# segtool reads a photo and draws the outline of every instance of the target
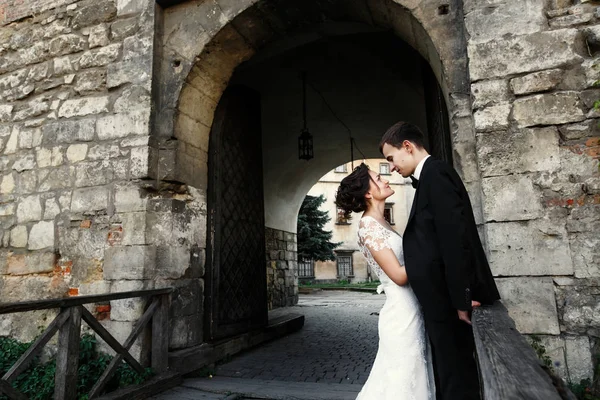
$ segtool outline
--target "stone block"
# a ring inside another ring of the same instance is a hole
[[[509,124],[508,118],[511,110],[511,103],[498,104],[500,105],[491,106],[477,110],[474,114],[475,125],[476,131],[495,131],[507,128]]]
[[[566,359],[570,381],[574,383],[579,383],[581,380],[588,379],[592,380],[594,376],[594,366],[592,360],[590,341],[587,336],[583,336],[579,337],[565,337]]]
[[[112,20],[117,16],[117,8],[114,3],[114,1],[101,1],[97,2],[94,2],[77,8],[73,15],[71,24],[74,30]]]
[[[142,211],[146,209],[147,199],[143,198],[139,187],[131,185],[117,185],[115,188],[115,197],[114,204],[116,212],[123,212]]]
[[[109,34],[109,27],[105,24],[100,24],[89,29],[89,39],[88,37],[89,48],[102,47],[107,45],[110,43]]]
[[[584,280],[577,280],[575,285],[569,286],[557,287],[557,302],[561,315],[561,322],[565,331],[581,335],[587,335],[595,330],[597,335],[597,330],[600,325],[600,296],[598,293],[598,285],[586,285]],[[580,282],[584,284],[577,284]]]
[[[10,275],[24,275],[50,273],[54,270],[56,257],[53,252],[37,252],[20,254],[9,252],[6,258],[6,273]],[[7,301],[4,295],[4,290],[3,293],[3,301]]]
[[[71,163],[75,163],[81,161],[85,159],[87,154],[88,146],[87,144],[76,144],[70,145],[67,149],[66,154],[67,158]]]
[[[22,155],[16,159],[13,165],[12,169],[17,171],[20,172],[31,170],[35,168],[35,158],[34,154],[30,153],[27,153]]]
[[[488,6],[489,1],[478,4],[469,12],[465,11],[465,26],[469,35],[469,41],[475,43],[482,43],[502,37],[518,35],[531,34],[542,31],[546,29],[547,22],[544,14],[545,4],[545,0],[527,0],[529,1],[507,2],[494,1],[492,6]]]
[[[19,225],[15,227],[10,231],[10,246],[16,248],[23,248],[27,247],[28,240],[28,236],[27,227],[23,225]]]
[[[66,166],[47,170],[42,170],[38,171],[39,175],[39,191],[47,191],[59,189],[65,189],[71,187],[72,183],[72,178],[75,172],[75,168],[71,166]]]
[[[518,99],[514,102],[513,113],[513,118],[520,127],[524,127],[536,125],[555,125],[581,121],[587,118],[582,110],[579,98],[578,93],[573,91],[565,92],[553,93],[536,95],[529,97]]]
[[[12,173],[3,176],[0,181],[0,194],[7,194],[12,193],[15,187],[15,181]]]
[[[202,343],[203,333],[203,316],[195,313],[194,315],[190,315],[172,318],[170,322],[169,342],[169,349],[180,349],[190,347]]]
[[[84,50],[86,45],[86,40],[80,36],[75,34],[67,34],[56,37],[49,42],[49,54],[54,57],[57,57],[78,52]]]
[[[544,347],[546,351],[546,355],[551,359],[554,371],[562,380],[569,381],[565,355],[565,346],[564,339],[559,336],[537,336]]]
[[[600,206],[588,205],[573,209],[567,220],[567,229],[569,234],[571,249],[573,254],[574,276],[578,278],[600,278],[600,263],[598,263],[600,256]]]
[[[81,93],[85,93],[89,92],[100,91],[104,87],[106,80],[106,71],[101,69],[96,69],[92,70],[89,70],[79,73],[75,82],[74,88],[76,92]]]
[[[146,299],[137,297],[139,298],[130,298],[110,301],[111,310],[110,317],[112,321],[136,321],[143,315]],[[138,280],[128,280],[124,281],[113,281],[110,286],[110,292],[115,293],[151,289],[144,281]]]
[[[152,59],[148,54],[140,57],[116,63],[109,64],[107,75],[107,87],[112,88],[120,86],[124,84],[129,83],[136,85],[142,85],[146,90],[150,90],[150,84],[152,69]]]
[[[29,250],[38,250],[46,248],[54,248],[55,229],[53,221],[40,221],[32,226],[30,233],[29,238],[28,246]]]
[[[129,36],[133,35],[138,31],[139,27],[137,23],[138,19],[134,17],[130,18],[122,19],[116,21],[111,24],[111,39],[114,41],[120,41]]]
[[[62,118],[70,118],[78,116],[94,115],[99,113],[108,112],[109,98],[108,96],[99,96],[97,97],[91,97],[66,100],[59,109],[58,116]]]
[[[554,18],[550,20],[550,28],[565,28],[585,24],[592,20],[594,17],[594,13],[583,13],[577,14],[566,15]]]
[[[88,68],[105,66],[115,61],[118,57],[120,53],[122,47],[121,43],[114,43],[107,46],[100,48],[92,50],[87,51],[82,54],[78,61],[80,68]]]
[[[120,17],[129,15],[133,15],[141,13],[144,11],[147,5],[147,0],[117,0],[117,15]]]
[[[509,316],[515,321],[518,331],[522,334],[547,334],[556,335],[560,334],[554,291],[554,286],[551,278],[539,277],[541,278],[523,277],[518,278],[507,278],[495,279],[503,302],[509,312]]]
[[[57,199],[52,198],[51,199],[47,199],[45,202],[44,211],[44,217],[43,215],[44,220],[53,220],[59,213],[60,215],[60,209],[59,205],[56,200]]]
[[[95,120],[89,119],[82,119],[84,120],[70,121],[64,121],[47,124],[43,127],[43,144],[50,145],[64,143],[73,143],[79,141],[90,141],[94,139],[95,131]]]
[[[133,112],[111,115],[98,119],[96,128],[99,140],[106,140],[120,138],[132,135],[149,135],[149,110],[142,110]]]
[[[125,88],[119,97],[115,102],[114,107],[115,112],[120,113],[127,113],[136,110],[149,110],[151,106],[151,100],[149,92],[141,86],[131,86],[126,88]]]
[[[510,98],[507,81],[502,79],[496,80],[489,80],[472,83],[471,90],[473,97],[473,108],[477,109],[501,103],[506,103]]]
[[[77,189],[73,191],[70,209],[74,212],[84,213],[87,212],[92,212],[105,209],[108,207],[108,189],[104,187],[94,187],[90,188]]]
[[[579,33],[577,29],[561,29],[559,30],[539,32],[526,35],[513,36],[508,38],[498,37],[484,43],[470,42],[468,45],[470,78],[475,81],[546,69],[550,69],[581,62],[583,58],[578,54],[578,43],[577,38]]]
[[[155,275],[156,251],[156,246],[114,246],[106,249],[105,253],[104,274],[104,279],[111,280],[132,279],[130,280],[153,279]]]
[[[167,245],[165,246],[158,246],[157,251],[157,267],[156,271],[158,277],[168,279],[179,279],[185,276],[190,267],[190,252],[188,248],[180,246]]]
[[[486,224],[487,245],[489,252],[489,264],[495,276],[513,276],[568,275],[573,274],[574,267],[567,233],[563,222],[540,219],[527,222],[493,223]]]
[[[600,134],[599,124],[598,120],[586,120],[579,123],[564,125],[560,126],[559,130],[562,135],[566,140],[570,140],[579,139],[597,134]]]
[[[131,213],[126,213],[116,215],[121,218],[123,230],[122,245],[141,245],[146,244],[146,231],[147,227],[146,222],[146,212],[133,212]]]
[[[519,95],[546,91],[554,88],[561,82],[563,73],[562,69],[553,69],[544,71],[537,72],[520,77],[514,78],[510,80],[510,85],[514,94]]]
[[[17,221],[20,223],[31,221],[38,221],[42,219],[42,212],[40,199],[39,195],[33,195],[22,198],[19,202],[17,208]]]
[[[553,172],[560,169],[559,143],[558,130],[554,127],[533,129],[523,129],[506,133],[500,132],[478,135],[477,149],[479,164],[483,177],[495,176],[540,171]]]
[[[141,147],[136,147],[131,149],[130,164],[130,175],[132,179],[144,178],[148,177],[149,165],[149,146],[143,146]]]
[[[506,221],[527,220],[537,218],[542,215],[541,197],[539,192],[534,186],[531,177],[524,175],[513,175],[511,176],[505,176],[485,178],[482,181],[482,187],[484,196],[483,203],[484,214],[486,222],[493,221]]]

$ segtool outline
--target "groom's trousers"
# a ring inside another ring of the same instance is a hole
[[[436,386],[436,400],[480,400],[480,391],[477,367],[474,357],[474,340],[471,326],[462,321],[456,316],[443,321],[435,320],[425,321],[432,348]]]

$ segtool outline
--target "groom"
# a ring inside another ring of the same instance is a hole
[[[470,318],[472,307],[492,303],[500,297],[479,238],[470,201],[466,190],[456,171],[446,162],[432,158],[424,148],[424,136],[417,126],[404,122],[398,122],[385,133],[380,142],[380,150],[391,166],[391,170],[412,179],[416,192],[403,240],[406,269],[410,284],[422,308],[426,327],[432,347],[438,400],[467,400],[480,398],[477,367],[474,357],[474,342]]]

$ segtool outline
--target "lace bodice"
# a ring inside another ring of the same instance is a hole
[[[369,247],[375,251],[379,251],[386,248],[391,249],[395,254],[401,265],[404,265],[404,256],[402,246],[402,237],[398,234],[386,228],[375,219],[369,216],[365,216],[360,220],[358,234],[358,243],[362,253],[366,258],[371,271],[377,275],[382,285],[392,282],[390,278],[385,273],[373,258]]]

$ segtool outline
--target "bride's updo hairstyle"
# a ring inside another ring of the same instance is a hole
[[[365,195],[369,191],[371,178],[369,172],[369,168],[366,164],[362,163],[354,169],[352,173],[342,180],[336,194],[335,205],[344,211],[344,218],[350,218],[352,212],[362,212],[366,210],[368,205]]]

